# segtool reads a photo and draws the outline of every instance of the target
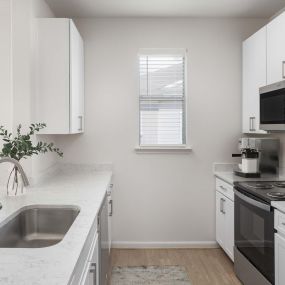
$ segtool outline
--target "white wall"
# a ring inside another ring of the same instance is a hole
[[[0,71],[1,83],[1,87],[0,125],[3,125],[9,129],[15,131],[17,125],[21,123],[26,128],[34,121],[33,116],[33,105],[35,93],[35,69],[35,58],[36,40],[35,42],[36,26],[34,20],[38,17],[54,17],[53,13],[44,0],[0,0],[0,22],[1,44],[0,60],[1,64]],[[47,155],[21,161],[26,171],[30,177],[37,177],[44,171],[49,168],[57,162],[57,157],[53,154],[47,154]],[[7,177],[7,165],[1,165],[1,181],[1,185]],[[55,138],[51,136],[39,137],[43,140],[55,141]]]
[[[0,117],[1,115],[0,125],[5,125],[11,131],[12,125],[12,96],[11,73],[11,5],[10,1],[6,0],[0,0],[0,33],[1,37],[0,46],[0,103]]]
[[[211,242],[215,240],[214,195],[214,181],[212,173],[212,163],[219,161],[230,161],[231,153],[237,149],[237,139],[240,135],[241,127],[241,44],[244,39],[259,28],[265,21],[245,19],[238,20],[220,19],[80,19],[76,21],[85,43],[86,109],[86,130],[83,136],[61,137],[59,144],[65,150],[65,161],[77,163],[114,162],[115,199],[114,234],[115,244],[119,246],[128,245],[142,245],[184,242],[191,243]],[[190,154],[135,154],[134,149],[138,142],[138,116],[137,53],[140,48],[188,48],[188,109],[189,143],[194,147]]]

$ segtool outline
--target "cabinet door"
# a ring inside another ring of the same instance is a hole
[[[284,269],[285,265],[285,238],[278,234],[275,234],[275,285],[284,285],[285,283],[285,273]]]
[[[259,120],[260,122],[259,113],[260,113],[259,106],[259,88],[266,85],[266,27],[264,27],[249,38],[243,43],[243,74],[242,107],[242,123],[243,133],[266,133],[263,131],[259,130]]]
[[[91,248],[85,265],[84,270],[81,276],[82,276],[80,280],[80,285],[97,285],[99,284],[99,280],[98,257],[98,236],[96,233],[96,236],[93,241],[91,245]]]
[[[89,281],[91,281],[90,276],[90,264],[91,266],[90,262],[88,262],[84,272],[83,273],[82,278],[80,282],[80,285],[94,285]]]
[[[70,92],[69,56],[70,51],[69,44],[69,27],[70,19],[48,18],[40,19],[34,22],[37,23],[37,37],[36,80],[36,88],[35,119],[37,122],[46,123],[47,127],[41,131],[41,134],[68,134],[70,131],[70,122],[69,118],[70,110],[70,98],[69,100]]]
[[[216,240],[223,249],[225,245],[225,216],[224,211],[225,203],[226,199],[224,195],[223,195],[217,191],[216,192]]]
[[[92,246],[92,250],[90,256],[90,269],[89,271],[90,275],[90,279],[91,285],[98,285],[99,283],[99,246],[98,235]]]
[[[225,207],[225,250],[229,257],[234,261],[234,202],[226,198]]]
[[[111,253],[112,239],[112,225],[113,207],[113,200],[112,196],[113,184],[111,183],[109,187],[108,194],[108,240],[109,254]]]
[[[110,258],[109,252],[108,239],[109,241],[108,226],[108,201],[106,196],[105,198],[99,213],[100,220],[99,224],[100,234],[99,255],[100,265],[100,274],[99,272],[100,285],[105,285],[108,283],[109,263],[109,256]]]
[[[77,29],[72,20],[70,20],[70,133],[80,133],[84,131],[84,52],[83,41]]]
[[[285,12],[280,15],[271,21],[267,26],[267,84],[271,84],[280,81],[284,80],[285,76],[284,64],[285,58],[285,38],[284,34],[285,26]]]

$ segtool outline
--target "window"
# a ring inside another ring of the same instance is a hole
[[[139,96],[140,114],[140,146],[152,146],[156,147],[163,146],[183,146],[186,144],[185,109],[185,50],[173,50],[155,51],[146,49],[140,52],[139,56],[140,82],[140,92]]]

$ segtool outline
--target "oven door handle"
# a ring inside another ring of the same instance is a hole
[[[243,194],[236,190],[234,190],[235,195],[239,197],[239,198],[252,205],[268,212],[272,211],[271,210],[271,206],[267,204],[260,202],[249,197]]]

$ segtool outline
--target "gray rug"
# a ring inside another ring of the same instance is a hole
[[[191,284],[187,275],[185,268],[180,266],[140,266],[138,267],[113,267],[111,281],[111,285],[191,285]]]

